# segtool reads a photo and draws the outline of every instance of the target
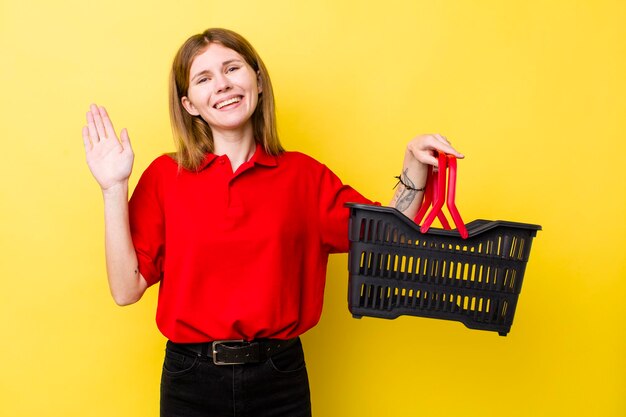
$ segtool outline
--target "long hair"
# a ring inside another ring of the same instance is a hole
[[[172,130],[177,147],[176,158],[179,166],[191,170],[197,169],[205,157],[206,153],[214,151],[214,143],[210,126],[199,116],[192,116],[182,106],[181,99],[188,94],[190,72],[190,68],[194,58],[205,50],[212,43],[218,43],[238,53],[254,71],[258,72],[263,90],[259,97],[256,109],[251,117],[255,141],[263,146],[266,152],[271,155],[278,155],[284,151],[278,137],[276,122],[274,96],[269,74],[260,57],[249,42],[240,35],[230,30],[218,28],[212,28],[191,37],[181,46],[174,59],[171,70],[169,86],[169,107]]]

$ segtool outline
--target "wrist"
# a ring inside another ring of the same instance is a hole
[[[118,183],[113,184],[105,188],[103,187],[101,191],[105,199],[112,198],[122,195],[127,198],[128,192],[128,181],[126,180]]]
[[[417,188],[410,178],[405,173],[403,174],[395,177],[398,181],[394,187],[393,186],[394,190],[400,183],[406,190],[417,192],[420,192],[425,191],[425,185],[419,188]]]

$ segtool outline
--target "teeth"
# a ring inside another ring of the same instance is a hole
[[[215,105],[217,106],[214,106],[218,109],[220,109],[227,105],[241,101],[239,97],[234,97],[234,98],[223,101]]]

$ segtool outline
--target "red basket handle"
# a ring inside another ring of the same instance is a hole
[[[428,178],[422,204],[415,217],[415,221],[418,225],[432,204],[432,208],[421,226],[420,231],[425,234],[429,229],[436,217],[439,219],[444,229],[450,230],[451,228],[442,210],[443,205],[445,201],[459,233],[465,240],[468,236],[468,232],[455,204],[457,168],[457,162],[454,156],[439,152],[438,157],[438,171],[436,176],[432,167],[429,170]],[[447,195],[446,192],[446,176],[447,178]]]
[[[433,167],[429,165],[429,170],[427,175],[427,179],[421,205],[414,219],[414,223],[420,224],[426,213],[430,207],[432,203],[433,197],[433,189],[436,188],[431,180],[433,175]]]
[[[430,165],[428,174],[422,203],[414,219],[415,223],[419,224],[427,213],[433,202],[433,200],[438,198],[432,195],[443,195],[439,188],[438,184],[445,185],[445,176],[434,174],[434,168]],[[440,221],[444,229],[451,229],[451,228],[443,212],[439,211],[436,216]],[[443,160],[441,162],[441,166],[445,166],[447,161]],[[433,219],[429,220],[428,227],[432,224]]]
[[[456,190],[457,164],[456,156],[448,155],[448,161],[449,171],[448,182],[447,207],[459,232],[463,239],[468,239],[468,234],[467,229],[456,206],[455,200]]]
[[[447,161],[446,154],[442,153],[439,153],[438,160],[438,171],[436,176],[431,167],[430,174],[430,185],[433,195],[432,208],[426,217],[420,229],[422,233],[426,233],[432,224],[435,218],[438,217],[443,225],[444,229],[451,229],[441,209],[444,205],[446,193],[446,179]]]

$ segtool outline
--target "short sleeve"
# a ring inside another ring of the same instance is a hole
[[[165,244],[164,239],[164,218],[162,192],[162,164],[158,158],[143,173],[135,189],[129,202],[129,217],[131,234],[138,260],[140,272],[150,286],[157,283],[162,277]]]
[[[327,249],[328,253],[336,253],[347,252],[349,248],[348,230],[349,218],[349,209],[344,205],[347,203],[355,203],[380,205],[380,203],[374,203],[365,197],[348,185],[344,185],[338,177],[329,169],[324,165],[320,178],[319,197],[319,209],[321,236],[322,243]]]

